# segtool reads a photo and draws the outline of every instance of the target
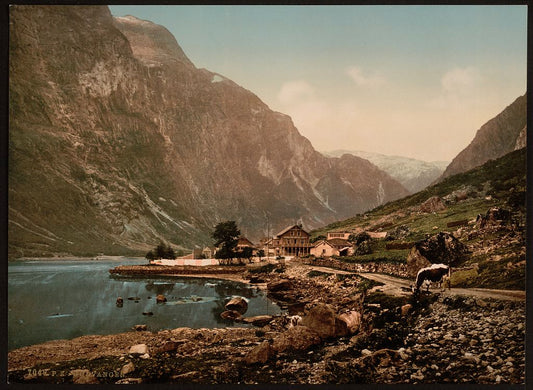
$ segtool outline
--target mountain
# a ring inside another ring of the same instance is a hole
[[[519,97],[499,114],[483,125],[476,133],[475,137],[468,146],[457,155],[446,169],[439,180],[481,165],[489,160],[498,158],[512,151],[526,146],[527,120],[527,98],[525,93],[523,96]]]
[[[142,253],[162,240],[183,248],[213,243],[210,235],[216,222],[235,219],[243,233],[254,241],[265,235],[267,218],[273,231],[299,220],[309,229],[364,211],[408,194],[402,185],[368,161],[354,156],[328,158],[314,150],[310,142],[299,133],[288,116],[273,111],[254,94],[221,75],[194,66],[166,28],[129,16],[114,19],[106,6],[14,6],[10,8],[9,121],[9,257],[48,256],[60,253],[77,255]]]
[[[338,157],[344,154],[351,154],[368,160],[375,165],[386,172],[403,185],[408,190],[412,193],[414,193],[423,189],[437,179],[444,171],[449,162],[440,161],[428,162],[400,156],[392,156],[362,151],[342,150],[337,150],[323,153],[327,156],[334,157]]]

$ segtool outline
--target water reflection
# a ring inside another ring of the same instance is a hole
[[[184,326],[196,328],[202,327],[243,326],[221,318],[225,303],[233,296],[241,296],[249,300],[247,316],[279,313],[280,309],[269,301],[263,292],[244,284],[224,280],[174,277],[139,278],[110,276],[107,270],[119,264],[115,262],[52,262],[16,263],[8,266],[8,349],[55,339],[70,338],[88,334],[107,334],[128,331],[136,324],[146,324],[151,331]],[[157,305],[155,297],[159,294],[166,295],[167,303]],[[123,298],[122,307],[116,305],[118,296]],[[128,300],[127,297],[138,297],[138,301]],[[152,311],[152,316],[142,315]]]

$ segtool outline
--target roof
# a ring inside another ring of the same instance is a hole
[[[276,238],[280,237],[281,236],[290,230],[294,228],[296,228],[304,232],[308,235],[310,234],[306,231],[300,226],[296,224],[287,227],[278,233],[275,237]]]
[[[238,244],[236,245],[247,246],[252,246],[253,248],[254,244],[252,242],[245,237],[244,236],[240,236],[238,240]]]
[[[337,238],[333,239],[330,239],[326,241],[332,246],[337,247],[342,247],[342,248],[351,246],[351,244],[348,240]]]

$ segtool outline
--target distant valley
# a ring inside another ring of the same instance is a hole
[[[423,189],[437,179],[444,171],[450,162],[444,161],[438,161],[428,162],[411,158],[399,156],[392,156],[362,151],[346,150],[333,150],[335,151],[323,152],[324,155],[332,157],[339,157],[345,154],[349,154],[363,158],[368,160],[389,174],[403,185],[407,189],[412,193],[414,193]]]

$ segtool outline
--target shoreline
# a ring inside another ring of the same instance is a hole
[[[14,262],[37,261],[94,261],[110,261],[133,260],[142,260],[146,258],[142,257],[117,255],[119,256],[104,255],[102,256],[95,256],[91,257],[89,256],[85,257],[81,256],[69,256],[47,257],[25,257],[10,259],[8,259],[8,262]]]
[[[524,361],[525,303],[470,297],[451,297],[441,294],[423,294],[417,303],[410,297],[395,297],[378,293],[363,293],[360,289],[362,282],[357,275],[344,272],[309,276],[313,268],[302,264],[291,264],[280,273],[267,271],[258,275],[270,288],[267,293],[276,301],[287,306],[290,313],[279,316],[260,315],[253,318],[259,323],[254,327],[197,328],[184,327],[157,331],[136,331],[107,335],[88,335],[68,340],[56,340],[8,351],[8,372],[11,383],[46,383],[50,384],[91,383],[109,384],[134,383],[165,383],[205,385],[226,383],[263,384],[413,384],[420,383],[519,384],[524,382]],[[329,322],[355,312],[360,314],[360,324],[348,333]],[[232,278],[241,277],[241,272],[211,274],[195,267],[197,272],[180,275],[180,269],[165,276]],[[300,315],[305,321],[294,326],[289,315]],[[142,346],[147,354],[132,352],[132,348]],[[157,274],[155,270],[147,274],[130,276],[148,276]],[[501,340],[505,340],[505,350],[501,346]],[[428,333],[430,326],[435,331]]]

